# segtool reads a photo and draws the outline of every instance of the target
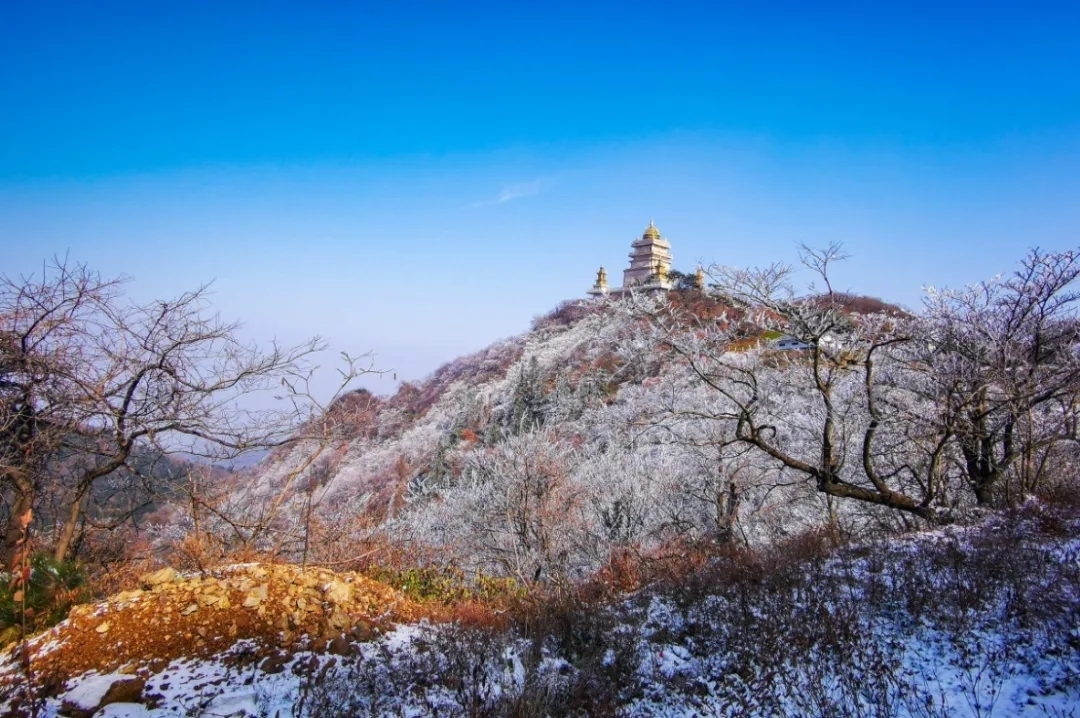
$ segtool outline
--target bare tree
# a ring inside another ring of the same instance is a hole
[[[279,441],[283,453],[263,471],[249,471],[226,482],[208,480],[203,474],[191,472],[183,488],[195,539],[201,541],[204,536],[212,537],[223,551],[267,550],[275,556],[284,551],[307,563],[313,513],[326,498],[335,473],[329,456],[340,453],[355,439],[365,408],[353,400],[364,392],[349,392],[348,388],[356,378],[366,374],[377,374],[370,354],[355,358],[343,353],[336,387],[329,400],[319,400],[312,391],[310,373],[283,378],[281,382],[295,422],[287,441]]]
[[[68,268],[64,263],[45,268],[41,281],[29,279],[17,281],[4,277],[0,282],[0,460],[0,487],[3,491],[7,510],[7,522],[2,550],[4,565],[11,567],[20,563],[28,549],[27,537],[48,461],[56,455],[69,433],[75,430],[79,418],[64,408],[71,403],[64,398],[74,392],[70,378],[77,373],[80,361],[79,340],[81,330],[95,313],[98,305],[112,300],[117,296],[118,282],[105,280],[82,267]]]
[[[0,279],[0,486],[10,501],[3,550],[4,564],[13,566],[25,550],[35,511],[47,498],[53,509],[46,518],[55,528],[54,555],[61,560],[67,555],[88,501],[107,477],[145,475],[146,455],[173,455],[223,462],[250,451],[274,447],[295,439],[298,426],[311,423],[322,407],[294,387],[311,374],[313,356],[324,348],[318,337],[289,348],[273,343],[267,349],[240,339],[238,323],[222,321],[209,303],[205,286],[172,299],[139,304],[120,294],[122,279],[105,279],[83,266],[57,260],[45,267],[40,276]],[[280,395],[279,400],[267,403],[272,391]]]
[[[1016,496],[1035,489],[1056,450],[1075,443],[1080,382],[1080,325],[1075,308],[1080,295],[1071,288],[1080,274],[1080,254],[1031,251],[1014,274],[957,291],[931,291],[920,316],[897,312],[866,315],[850,311],[828,277],[831,265],[844,256],[837,244],[822,250],[801,249],[802,263],[824,281],[825,293],[796,294],[791,266],[776,264],[755,271],[714,266],[711,271],[717,295],[729,306],[719,318],[696,316],[671,303],[637,300],[634,311],[645,320],[647,339],[682,364],[719,399],[706,409],[672,400],[665,409],[669,417],[713,421],[717,445],[739,444],[752,447],[787,471],[809,477],[821,494],[883,506],[932,521],[969,494],[980,505],[990,505],[1007,477],[1016,477]],[[786,334],[801,351],[772,351],[768,338]],[[777,405],[779,395],[790,405]]]
[[[1079,295],[1073,287],[1080,273],[1080,256],[1075,252],[1045,252],[1035,249],[1028,253],[1014,273],[956,291],[930,291],[916,342],[912,343],[913,358],[924,370],[923,388],[938,410],[934,417],[943,435],[948,435],[958,447],[961,471],[979,504],[991,504],[1005,477],[1015,473],[1020,494],[1035,490],[1046,470],[1046,457],[1058,444],[1075,442],[1077,400],[1080,389],[1080,317],[1076,316]]]
[[[844,257],[838,244],[821,251],[802,250],[803,264],[820,275],[827,290],[824,294],[799,296],[793,286],[793,267],[779,263],[756,271],[714,266],[709,270],[717,292],[730,307],[719,319],[702,319],[666,303],[646,310],[649,332],[656,345],[683,364],[721,400],[708,410],[670,408],[676,413],[708,419],[734,431],[717,431],[721,442],[753,447],[785,470],[811,478],[818,491],[829,497],[853,499],[894,509],[929,520],[935,517],[936,484],[920,479],[911,462],[897,462],[886,448],[882,430],[893,418],[888,408],[896,401],[895,390],[880,379],[878,362],[894,347],[909,341],[904,324],[899,317],[858,317],[846,311],[832,287],[828,272],[830,264]],[[785,356],[766,347],[768,336],[785,335],[806,349]],[[777,397],[800,397],[811,402],[805,407],[779,404]],[[794,392],[783,388],[794,383]]]

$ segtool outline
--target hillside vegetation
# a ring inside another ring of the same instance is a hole
[[[1030,251],[1014,273],[963,290],[931,290],[918,310],[832,289],[831,269],[840,251],[803,251],[818,290],[797,287],[784,264],[757,270],[712,267],[707,288],[564,303],[528,331],[446,365],[389,397],[349,389],[349,381],[370,369],[346,357],[341,391],[328,403],[310,396],[305,359],[316,343],[263,356],[232,344],[228,325],[209,325],[209,347],[223,341],[233,357],[208,374],[198,353],[181,356],[151,324],[120,363],[107,351],[99,359],[130,387],[139,415],[68,380],[82,365],[56,336],[37,355],[26,341],[3,343],[7,593],[0,595],[7,639],[21,639],[1,667],[23,714],[89,714],[133,692],[140,707],[115,715],[1069,715],[1078,697],[1077,398],[1080,397],[1079,255]],[[234,400],[277,382],[290,409],[249,415]],[[196,305],[169,330],[200,346]],[[103,341],[73,308],[68,341]],[[163,483],[142,458],[184,454]],[[268,458],[247,469],[221,464],[257,449]],[[99,447],[84,461],[56,461],[75,446]],[[27,338],[41,325],[14,323]]]
[[[1072,284],[1077,272],[1075,256],[1032,253],[1015,275],[957,292],[931,292],[921,312],[908,312],[876,300],[839,293],[797,294],[783,266],[748,273],[716,268],[712,290],[567,304],[535,322],[533,330],[446,365],[429,378],[382,399],[361,391],[340,398],[321,421],[334,425],[334,438],[302,441],[280,450],[243,484],[209,489],[198,499],[224,521],[201,520],[199,537],[221,552],[256,546],[284,558],[402,567],[429,566],[512,578],[524,584],[569,586],[628,556],[644,562],[686,543],[764,545],[826,524],[836,535],[855,536],[964,521],[975,512],[1012,507],[1029,495],[1070,483],[1075,464],[1075,412],[1080,366]],[[179,505],[159,539],[189,538],[196,522],[191,510]],[[795,337],[804,348],[780,352],[774,338]],[[808,263],[824,271],[823,257],[807,256]]]

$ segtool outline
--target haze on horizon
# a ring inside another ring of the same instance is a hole
[[[676,268],[691,272],[698,261],[753,265],[794,258],[794,245],[842,241],[853,257],[838,271],[840,287],[915,306],[923,284],[957,286],[1010,270],[1029,246],[1063,250],[1080,244],[1080,7],[1075,3],[906,3],[878,9],[854,3],[755,5],[752,9],[706,3],[382,4],[187,3],[167,6],[16,2],[0,11],[0,270],[9,275],[33,272],[51,255],[67,256],[111,275],[130,274],[133,294],[157,298],[213,280],[214,300],[225,317],[242,319],[255,338],[327,336],[335,349],[376,352],[378,364],[404,379],[421,377],[446,360],[528,328],[530,318],[586,291],[601,263],[617,278],[632,240],[652,218],[671,242]]]

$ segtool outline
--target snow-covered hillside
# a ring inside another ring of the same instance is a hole
[[[320,548],[323,558],[342,559],[376,541],[412,549],[441,563],[519,578],[583,578],[609,560],[613,545],[647,551],[671,540],[719,537],[754,543],[788,535],[828,519],[830,506],[804,482],[780,474],[774,466],[725,445],[731,430],[707,417],[718,401],[682,363],[660,355],[643,332],[637,306],[627,302],[568,304],[524,334],[448,364],[422,383],[404,386],[393,398],[352,397],[363,410],[343,415],[351,429],[333,441],[303,441],[261,465],[252,482],[221,498],[221,513],[248,517],[248,525],[276,523],[275,534],[313,535],[310,526],[335,539]],[[781,412],[813,412],[812,399],[777,381],[775,400]],[[737,350],[757,357],[772,351],[763,340],[761,347]],[[702,413],[697,420],[676,417],[688,409]]]
[[[761,546],[821,525],[852,534],[953,521],[976,506],[1006,504],[1038,488],[1075,461],[1071,445],[1073,378],[1080,372],[1070,354],[1039,343],[1071,341],[1074,323],[1048,314],[1038,320],[998,316],[1062,284],[1047,284],[1034,269],[1031,281],[1002,289],[990,284],[981,295],[1001,302],[980,309],[967,294],[935,294],[918,316],[867,299],[840,295],[779,298],[759,290],[763,275],[740,274],[729,284],[733,293],[696,291],[565,304],[528,332],[441,367],[432,377],[384,399],[362,392],[339,399],[318,431],[263,463],[247,481],[222,489],[199,527],[225,544],[272,549],[283,557],[345,562],[355,557],[405,555],[409,565],[434,564],[535,582],[567,583],[586,578],[625,552],[648,556],[674,543],[700,540]],[[182,508],[169,529],[182,534],[196,523]],[[784,351],[772,339],[797,336],[802,350]]]
[[[614,603],[558,602],[519,615],[509,625],[407,622],[380,635],[352,636],[327,650],[325,642],[285,653],[266,652],[267,640],[244,640],[221,652],[162,660],[150,654],[110,671],[80,673],[60,682],[38,698],[36,715],[280,717],[590,715],[659,716],[855,716],[929,718],[952,716],[1076,716],[1080,698],[1080,526],[1074,509],[1033,504],[969,528],[953,528],[833,549],[819,537],[805,536],[776,550],[716,556],[698,570],[659,581]],[[31,698],[18,661],[8,654],[0,665],[8,702],[15,695]],[[64,653],[66,642],[49,634],[28,645],[30,650]],[[262,604],[270,616],[290,605],[272,597]],[[59,626],[55,636],[77,636],[65,625]],[[79,614],[108,616],[109,608]],[[182,582],[172,592],[188,590]]]

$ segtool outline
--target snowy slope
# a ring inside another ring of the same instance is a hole
[[[1074,716],[1080,698],[1080,520],[1049,521],[1047,509],[1029,506],[1026,511],[968,528],[956,528],[791,557],[794,548],[749,560],[717,559],[706,573],[654,586],[602,608],[593,606],[576,618],[578,627],[564,633],[555,623],[528,636],[518,631],[420,623],[402,626],[374,640],[353,645],[341,655],[300,651],[268,671],[236,659],[246,646],[203,660],[178,659],[151,672],[132,666],[147,678],[140,704],[109,705],[98,716],[193,716],[504,715],[528,708],[540,715],[564,715],[572,711],[639,716],[768,715],[889,716]],[[101,676],[91,672],[68,681],[62,693],[44,702],[42,716],[56,716],[63,702],[93,706],[114,679],[131,673]],[[16,669],[9,657],[0,672]]]

